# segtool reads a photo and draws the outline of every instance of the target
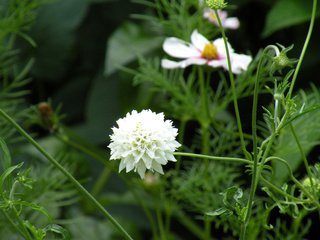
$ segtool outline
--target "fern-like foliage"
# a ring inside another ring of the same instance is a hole
[[[305,154],[308,156],[308,154],[313,148],[319,144],[320,136],[320,90],[313,86],[311,90],[307,91],[300,91],[294,99],[296,112],[293,112],[287,123],[281,131],[277,142],[275,145],[273,155],[285,159],[291,167],[293,171],[297,169],[302,162],[302,156],[299,150],[297,143],[291,130],[289,124],[293,124],[292,125]],[[283,181],[289,176],[283,164],[275,162],[274,165],[274,178],[280,181]],[[316,159],[311,159],[309,160],[313,161]]]

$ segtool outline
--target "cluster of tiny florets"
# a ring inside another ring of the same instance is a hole
[[[155,113],[150,110],[144,110],[139,113],[135,110],[120,119],[117,122],[118,127],[112,128],[113,132],[110,136],[111,142],[108,147],[111,149],[111,155],[110,160],[115,160],[120,159],[119,171],[121,171],[125,168],[127,172],[133,170],[138,172],[141,178],[144,178],[146,170],[156,171],[157,172],[163,174],[162,165],[166,165],[168,161],[177,161],[173,155],[174,152],[180,145],[175,139],[178,133],[178,130],[172,126],[172,122],[169,120],[164,120],[164,116],[163,113]]]

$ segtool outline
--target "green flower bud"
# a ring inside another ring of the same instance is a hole
[[[278,52],[278,54],[273,58],[273,62],[271,66],[271,71],[272,75],[275,71],[279,71],[281,74],[281,70],[287,67],[293,67],[294,65],[297,61],[296,59],[289,59],[287,56],[287,52],[291,50],[293,47],[293,45],[290,46],[286,48],[283,46],[279,44],[277,44],[282,50]]]
[[[212,9],[215,10],[220,10],[226,7],[227,5],[224,0],[206,0],[207,5]]]
[[[312,181],[313,185],[318,192],[320,189],[320,184],[319,179],[317,179],[313,177],[312,176]],[[302,183],[303,186],[307,188],[311,188],[311,183],[310,178],[305,178]]]

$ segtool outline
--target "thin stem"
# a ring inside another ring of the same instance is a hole
[[[160,238],[162,240],[166,240],[165,232],[164,227],[161,211],[159,206],[157,206],[156,213],[158,225],[159,226]]]
[[[200,158],[213,160],[222,161],[231,161],[236,162],[243,163],[251,165],[252,163],[253,162],[245,159],[240,158],[226,157],[211,156],[202,154],[189,153],[179,152],[175,152],[174,155],[179,156],[184,156],[194,158]]]
[[[20,233],[23,237],[25,234],[13,221],[10,217],[5,210],[1,209],[1,210],[7,219],[15,229],[19,232],[20,232]]]
[[[204,154],[208,154],[210,146],[209,147],[210,134],[208,130],[210,122],[210,116],[208,100],[208,94],[207,94],[205,86],[203,69],[200,67],[198,70],[198,75],[200,88],[201,102],[201,112],[202,114],[200,115],[201,119],[200,118],[201,129],[202,145],[201,152]],[[206,161],[206,165],[208,164]]]
[[[204,221],[205,227],[204,225],[205,229],[205,240],[210,240],[211,238],[211,219],[210,221],[209,217],[205,216]]]
[[[178,141],[179,143],[183,145],[184,136],[187,120],[182,118],[180,122],[179,130]],[[177,162],[175,166],[176,173],[179,173],[181,165],[181,158],[179,158],[181,157],[177,158]]]
[[[123,227],[117,222],[101,204],[82,186],[64,167],[52,157],[26,132],[8,115],[1,109],[0,110],[0,115],[4,118],[23,136],[41,153],[57,168],[71,181],[74,185],[95,207],[100,210],[103,214],[119,231],[126,239],[128,239],[132,240],[131,236],[127,233]]]
[[[315,188],[314,190],[314,185],[310,168],[309,167],[308,161],[305,154],[301,144],[294,128],[292,124],[292,123],[289,124],[290,128],[290,129],[293,135],[297,145],[298,145],[299,150],[305,166],[309,180],[310,180],[311,187],[313,191],[313,194],[316,195]]]
[[[97,160],[110,169],[116,173],[118,172],[113,168],[113,166],[109,164],[108,164],[104,157],[94,151],[83,145],[75,142],[66,137],[58,135],[56,135],[57,138],[72,147]],[[135,192],[133,187],[130,187],[131,183],[125,178],[120,175],[119,176],[121,180],[125,183],[130,191],[131,192],[138,203],[144,211],[150,223],[152,232],[154,237],[158,237],[157,236],[156,226],[150,210],[148,208],[144,203],[140,196],[140,195]]]
[[[199,239],[205,239],[205,235],[202,229],[198,227],[197,223],[196,223],[186,215],[183,211],[179,210],[176,210],[175,213],[175,215],[178,219],[179,223],[180,223],[183,225]]]
[[[93,186],[91,193],[93,196],[97,196],[101,191],[106,184],[106,183],[110,176],[112,172],[108,167],[105,167],[97,180]]]
[[[226,51],[228,66],[228,71],[231,84],[233,99],[234,107],[236,116],[237,124],[239,132],[242,150],[245,157],[246,156],[248,155],[248,153],[246,149],[246,145],[244,139],[242,127],[241,120],[239,112],[239,109],[237,101],[237,96],[235,86],[234,75],[233,77],[231,62],[229,50],[227,40],[224,29],[222,25],[221,20],[217,11],[218,10],[214,10],[215,12],[216,17],[218,21],[221,33],[223,38]]]
[[[314,23],[316,15],[317,4],[317,0],[313,0],[313,2],[312,13],[309,27],[306,39],[304,43],[304,45],[300,55],[299,60],[296,67],[292,80],[292,82],[290,88],[288,92],[287,98],[290,99],[292,94],[293,90],[301,65],[306,51],[311,37],[314,25]]]
[[[245,239],[247,225],[248,225],[251,216],[252,206],[257,184],[257,170],[259,158],[258,155],[258,149],[257,147],[258,143],[257,138],[258,140],[257,133],[257,108],[258,104],[259,88],[260,73],[262,64],[262,61],[264,57],[266,52],[268,51],[268,46],[263,52],[261,57],[260,57],[255,78],[255,82],[253,99],[252,116],[252,130],[253,152],[253,167],[252,174],[250,191],[247,206],[247,211],[244,223],[243,222],[244,226],[241,229],[240,239]]]
[[[285,197],[286,197],[297,203],[307,203],[307,201],[304,201],[291,195],[284,191],[280,188],[275,185],[266,179],[262,176],[260,176],[261,181],[267,186]]]
[[[291,179],[302,191],[303,192],[314,202],[318,209],[320,209],[320,204],[317,199],[315,199],[313,195],[311,195],[307,189],[295,178],[291,169],[291,168],[287,162],[287,161],[279,157],[274,157],[274,156],[266,159],[266,161],[272,160],[276,160],[282,162],[287,168],[289,172],[289,175]]]
[[[18,212],[15,207],[14,205],[12,208],[15,216],[18,222],[18,223],[22,229],[23,234],[24,232],[24,238],[25,236],[26,240],[33,240],[32,236],[31,236],[29,231],[28,230],[25,226],[25,225],[21,219]]]
[[[69,139],[69,137],[56,134],[55,136],[61,141],[66,144],[90,156],[102,163],[104,166],[107,163],[105,157],[101,156],[101,155],[96,153],[96,152],[91,150],[84,146]],[[110,164],[107,166],[111,168]]]

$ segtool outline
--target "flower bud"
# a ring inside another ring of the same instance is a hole
[[[207,5],[212,9],[216,10],[220,10],[226,7],[227,5],[224,0],[206,0]]]
[[[309,189],[310,189],[312,185],[314,186],[317,191],[320,191],[320,183],[319,179],[312,177],[312,183],[313,183],[311,186],[311,182],[310,177],[309,179],[308,177],[304,179],[302,183],[303,186]]]
[[[273,58],[273,62],[271,66],[271,73],[275,73],[273,72],[278,71],[281,73],[281,70],[287,67],[293,67],[294,65],[297,61],[296,59],[289,59],[287,56],[287,52],[291,50],[293,47],[293,45],[290,46],[286,48],[283,46],[279,44],[277,45],[280,46],[282,50],[278,52],[276,56]]]

